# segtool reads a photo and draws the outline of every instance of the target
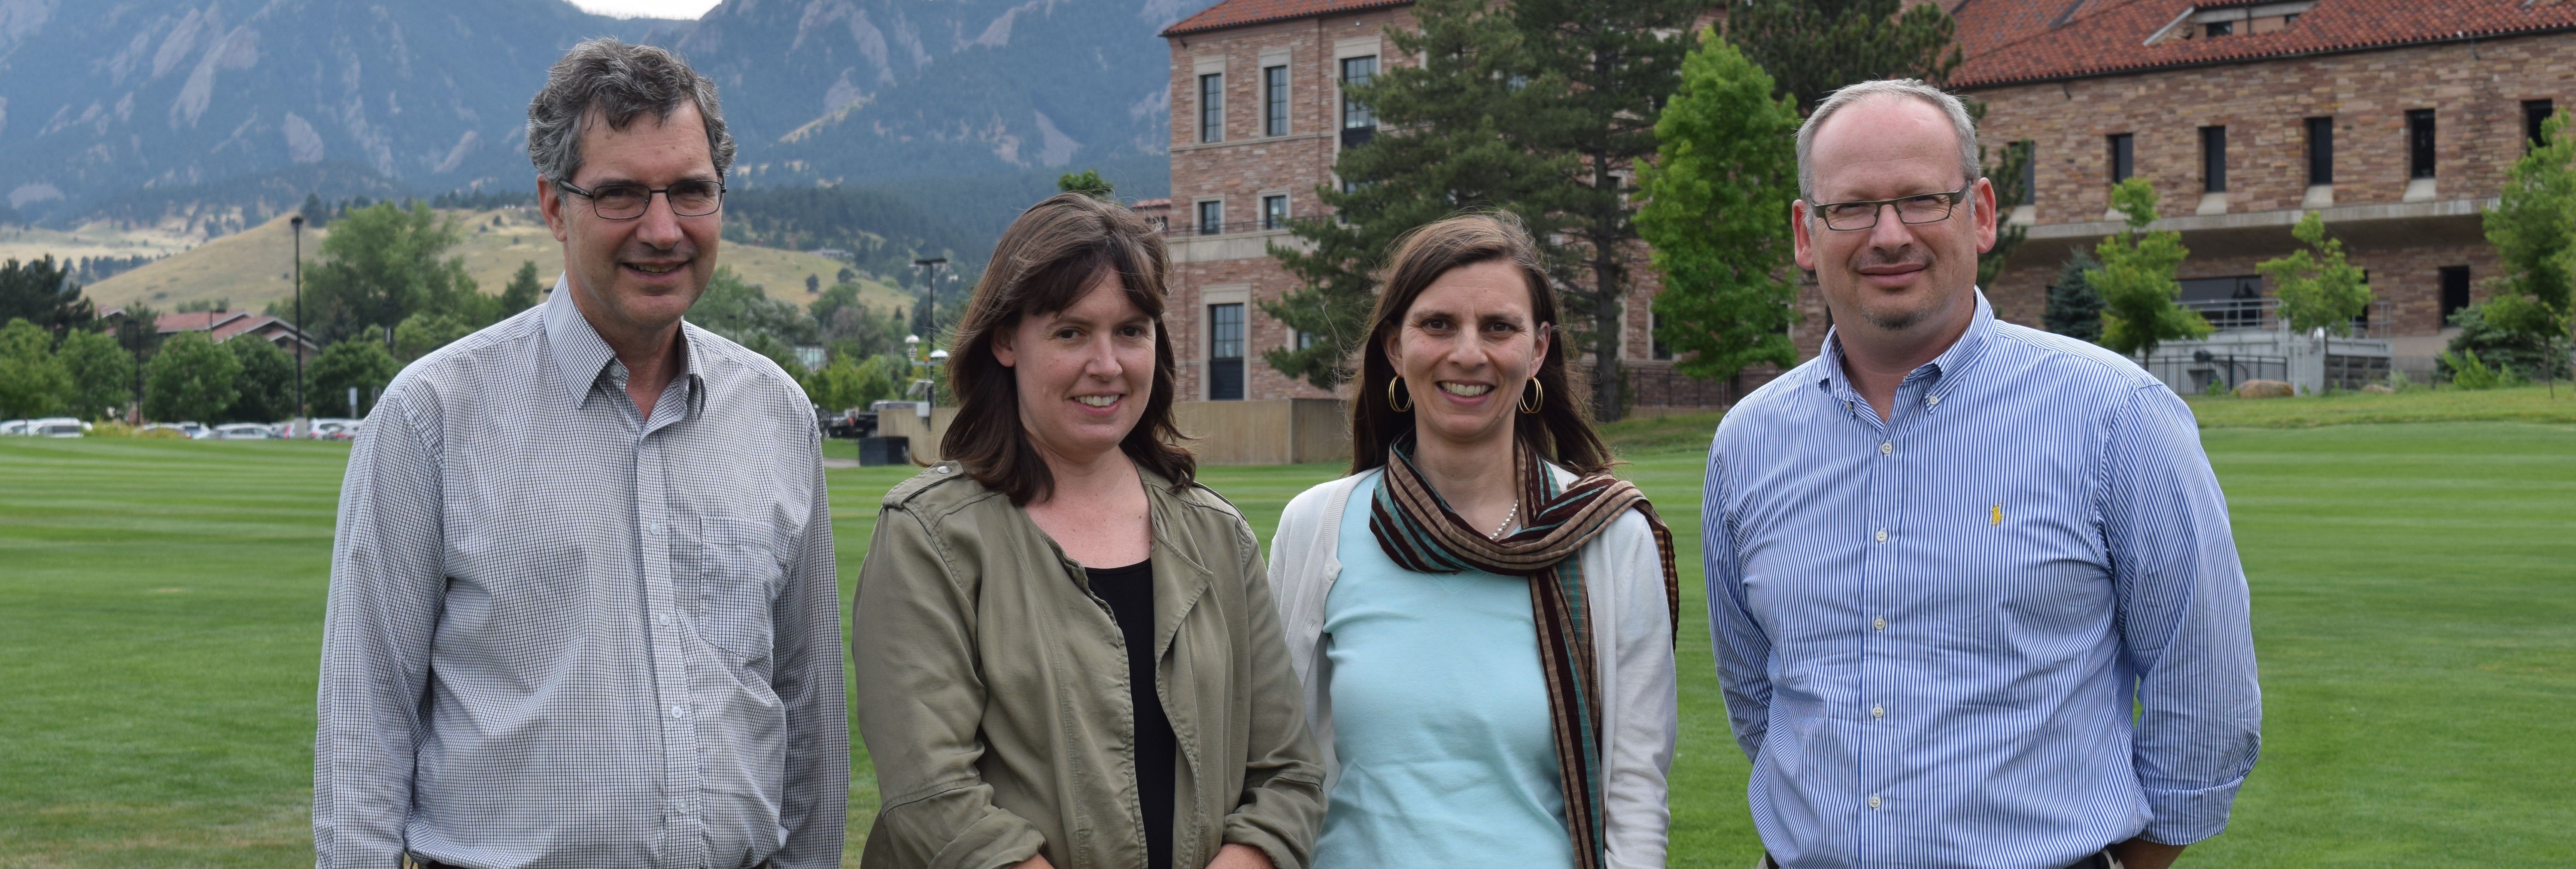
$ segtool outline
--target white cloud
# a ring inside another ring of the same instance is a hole
[[[697,19],[719,4],[720,0],[570,0],[575,6],[591,13],[622,18],[642,17],[672,19]]]

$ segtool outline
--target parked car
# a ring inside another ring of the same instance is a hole
[[[336,440],[352,440],[362,424],[362,420],[342,418],[317,418],[310,421],[308,437],[313,439]]]
[[[165,423],[150,423],[136,427],[133,431],[133,436],[140,437],[187,438],[192,437],[191,433],[186,429],[178,425]]]
[[[30,420],[24,419],[14,419],[0,422],[0,436],[26,435]]]
[[[82,437],[91,428],[90,424],[72,417],[56,417],[32,420],[27,425],[26,434],[47,437],[70,438]]]
[[[211,437],[217,439],[273,439],[278,436],[265,424],[255,423],[232,423],[215,427]]]

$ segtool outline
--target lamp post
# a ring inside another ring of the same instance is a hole
[[[925,275],[924,285],[925,296],[929,311],[928,321],[930,330],[933,334],[933,343],[936,344],[936,297],[937,281],[948,261],[945,257],[915,258],[912,263],[917,272]]]
[[[307,413],[304,390],[304,359],[308,341],[303,326],[301,306],[301,276],[300,235],[306,219],[300,214],[289,217],[294,241],[293,273],[294,277],[295,354],[296,374],[294,420],[304,420]],[[289,437],[297,436],[299,427],[309,428],[309,422],[301,426],[291,422],[289,426]]]

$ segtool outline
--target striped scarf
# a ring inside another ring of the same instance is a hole
[[[1524,489],[1520,502],[1526,517],[1523,529],[1499,540],[1490,539],[1457,515],[1420,475],[1411,458],[1413,439],[1409,434],[1391,446],[1383,477],[1373,500],[1369,527],[1383,551],[1398,565],[1413,572],[1452,573],[1473,569],[1502,575],[1528,577],[1569,831],[1578,869],[1603,867],[1603,792],[1599,706],[1601,691],[1579,550],[1630,508],[1646,516],[1658,547],[1669,618],[1678,626],[1678,585],[1672,537],[1639,489],[1606,473],[1589,474],[1562,488],[1528,445],[1517,445],[1515,471]]]

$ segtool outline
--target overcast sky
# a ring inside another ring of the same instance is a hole
[[[697,19],[717,4],[720,0],[570,0],[574,5],[592,13],[623,17],[644,17],[678,19]]]

